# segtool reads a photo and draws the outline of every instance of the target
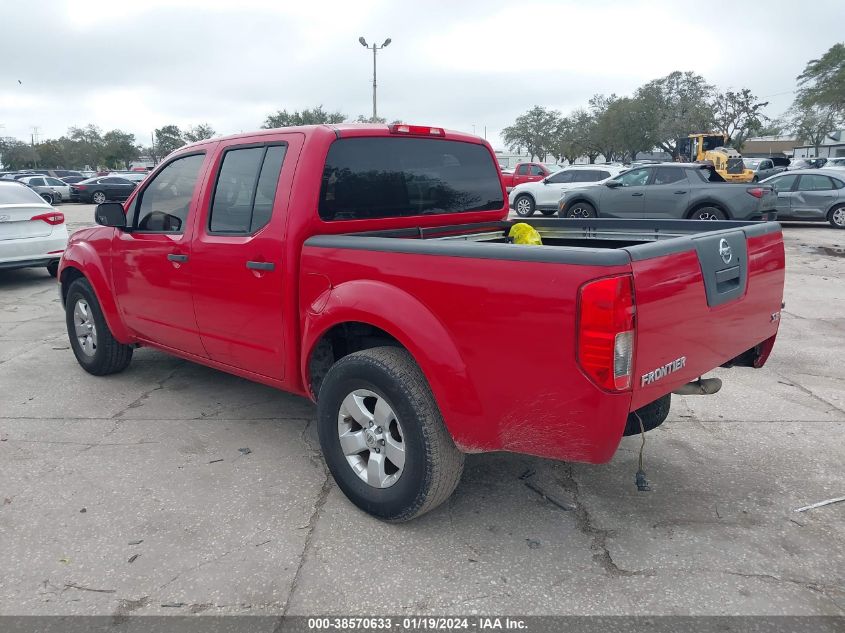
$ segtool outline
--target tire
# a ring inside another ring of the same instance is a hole
[[[841,205],[830,210],[827,219],[832,226],[837,229],[845,229],[845,206]]]
[[[49,193],[42,193],[40,195],[44,201],[51,205],[53,205],[54,199],[53,195]]]
[[[633,413],[629,414],[623,434],[623,436],[637,435],[641,433],[640,422],[635,413],[639,415],[643,425],[643,429],[647,432],[656,428],[662,424],[666,419],[670,410],[671,404],[671,394],[667,394],[659,399],[637,410]]]
[[[101,204],[106,202],[107,198],[104,192],[100,191],[94,191],[91,196],[92,203],[97,204]]]
[[[695,210],[690,214],[689,219],[700,220],[711,220],[715,221],[720,220],[726,220],[727,216],[725,212],[716,207],[710,206],[705,206]]]
[[[53,260],[47,264],[46,268],[50,276],[54,278],[57,277],[58,270],[59,264],[59,260]]]
[[[554,209],[546,209],[540,211],[542,215],[549,217],[549,216],[553,216],[558,212]]]
[[[597,217],[597,213],[595,207],[589,203],[579,201],[572,204],[570,208],[566,210],[564,217],[576,219],[591,218]]]
[[[133,349],[132,345],[124,345],[115,340],[106,323],[95,295],[88,281],[82,277],[73,282],[68,290],[66,301],[66,324],[72,350],[82,368],[93,375],[102,376],[117,373],[124,370],[132,359]],[[85,344],[79,339],[85,337]]]
[[[401,522],[415,518],[436,507],[448,498],[458,484],[463,469],[464,455],[457,449],[445,425],[425,377],[408,352],[399,347],[379,347],[353,353],[344,357],[332,366],[321,383],[318,399],[318,419],[320,443],[326,463],[340,489],[360,509],[384,521]],[[400,454],[396,447],[401,447],[401,465],[391,461],[392,456]]]
[[[514,208],[518,216],[523,217],[532,217],[535,211],[535,203],[532,197],[526,194],[522,194],[517,197],[514,202]]]

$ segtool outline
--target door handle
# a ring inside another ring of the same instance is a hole
[[[637,193],[632,193],[631,195],[635,197],[643,196],[644,194],[641,192]]]
[[[673,193],[678,195],[682,195],[687,193],[687,191],[685,190],[677,190],[679,191],[674,191]]]
[[[275,264],[271,262],[247,261],[246,263],[246,267],[251,270],[272,271],[275,269]]]
[[[172,262],[178,262],[183,263],[189,260],[188,255],[171,253],[167,255],[167,259]]]

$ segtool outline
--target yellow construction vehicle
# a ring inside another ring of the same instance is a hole
[[[677,147],[682,161],[712,163],[717,173],[727,182],[751,182],[754,176],[754,171],[746,168],[741,155],[737,150],[727,147],[727,137],[721,134],[703,133],[690,134],[687,138],[677,139]]]

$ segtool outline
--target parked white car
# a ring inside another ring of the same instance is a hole
[[[70,185],[59,179],[54,177],[42,175],[35,175],[18,179],[21,182],[25,184],[34,190],[49,204],[57,204],[70,199]]]
[[[557,212],[559,201],[563,192],[571,188],[582,187],[588,184],[598,184],[618,175],[628,168],[621,165],[607,165],[581,164],[568,166],[539,181],[519,184],[509,192],[509,204],[520,217],[531,217],[536,210],[547,216],[552,216]]]
[[[39,194],[25,185],[14,181],[0,181],[0,269],[35,267],[46,267],[50,275],[56,276],[59,261],[68,241],[68,233],[63,214],[44,201]]]
[[[845,157],[836,157],[828,159],[824,166],[825,169],[832,169],[830,168],[839,169],[845,169]]]

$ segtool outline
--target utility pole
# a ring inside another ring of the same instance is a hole
[[[373,107],[372,122],[376,122],[378,117],[377,112],[377,51],[386,47],[393,41],[389,37],[380,46],[374,43],[370,47],[363,36],[361,36],[358,41],[363,47],[373,50]]]

